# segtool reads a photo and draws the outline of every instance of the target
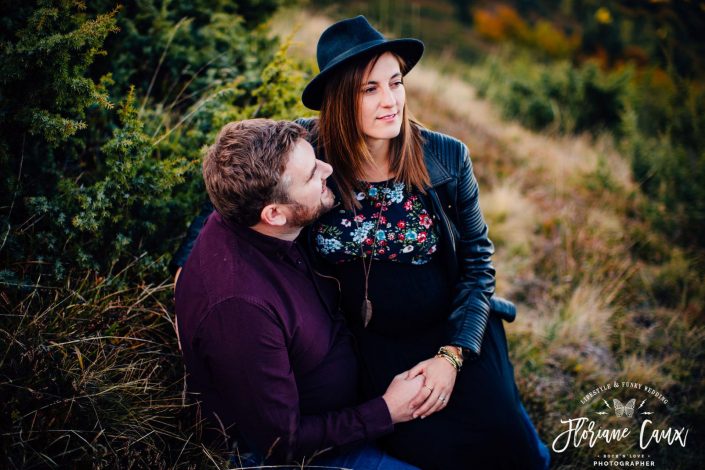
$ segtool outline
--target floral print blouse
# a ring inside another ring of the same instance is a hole
[[[339,263],[360,259],[362,250],[366,256],[372,255],[375,259],[414,264],[426,264],[437,249],[438,235],[432,219],[425,207],[423,200],[416,191],[406,190],[404,183],[391,180],[386,182],[364,183],[363,190],[355,196],[363,207],[350,212],[342,208],[335,208],[320,218],[314,226],[315,245],[317,252],[330,262]]]

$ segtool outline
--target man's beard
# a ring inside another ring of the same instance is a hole
[[[292,203],[292,214],[287,221],[287,225],[298,228],[304,227],[312,223],[325,213],[329,211],[334,206],[333,202],[329,205],[324,204],[323,200],[321,200],[319,205],[315,209],[307,207],[298,203]]]

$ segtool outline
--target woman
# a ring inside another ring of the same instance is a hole
[[[428,131],[411,118],[407,109],[403,78],[421,58],[424,44],[414,39],[387,40],[360,16],[335,23],[319,38],[317,55],[320,72],[307,86],[301,99],[307,107],[321,112],[318,120],[299,120],[310,132],[310,139],[320,158],[333,165],[333,188],[341,204],[316,222],[307,235],[312,251],[316,253],[320,270],[329,272],[340,281],[342,307],[358,340],[366,396],[379,394],[396,374],[409,369],[409,378],[422,374],[425,384],[416,400],[418,419],[396,426],[394,433],[381,444],[387,452],[423,469],[536,469],[548,467],[548,450],[539,440],[518,397],[500,316],[492,312],[511,314],[512,307],[494,298],[494,270],[490,261],[493,250],[479,206],[477,186],[466,146],[450,136]],[[195,220],[187,241],[175,258],[184,261],[200,224]]]
[[[418,419],[395,427],[395,433],[383,443],[386,451],[421,468],[544,468],[548,461],[545,447],[541,449],[517,395],[501,320],[489,312],[494,289],[494,270],[489,260],[493,250],[479,206],[477,186],[466,146],[451,137],[425,130],[411,118],[407,109],[403,78],[420,59],[424,45],[416,39],[387,40],[361,16],[333,24],[320,37],[317,54],[320,72],[305,88],[302,99],[307,107],[320,111],[320,119],[299,121],[310,130],[319,156],[334,167],[333,180],[341,205],[319,219],[311,233],[315,251],[340,282],[342,304],[357,338],[365,374],[367,395],[379,394],[397,373],[410,369],[409,376],[424,375],[424,386],[416,402]]]

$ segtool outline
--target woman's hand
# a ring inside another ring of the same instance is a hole
[[[437,356],[421,362],[408,371],[407,376],[407,380],[420,375],[424,375],[424,382],[422,387],[416,397],[410,402],[411,409],[418,408],[414,411],[413,418],[419,417],[424,418],[446,407],[454,387],[457,374],[456,370],[445,358]]]

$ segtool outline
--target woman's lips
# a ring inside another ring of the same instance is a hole
[[[390,114],[377,118],[377,119],[385,122],[392,121],[396,119],[398,113],[393,113],[395,114]]]

